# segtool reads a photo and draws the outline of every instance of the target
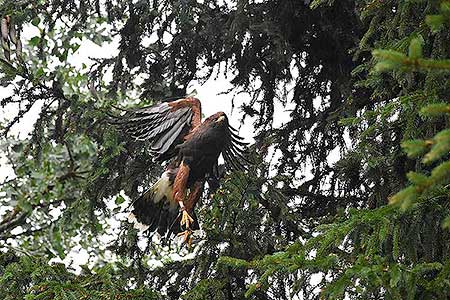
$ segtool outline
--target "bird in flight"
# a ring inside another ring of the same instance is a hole
[[[197,98],[189,97],[185,98],[127,111],[124,115],[114,117],[111,123],[115,125],[122,131],[137,140],[149,141],[151,152],[159,162],[167,162],[165,170],[158,181],[132,204],[133,208],[129,216],[129,221],[135,223],[135,227],[164,235],[173,234],[184,236],[184,241],[190,244],[192,231],[200,228],[194,211],[194,207],[203,194],[205,180],[209,177],[218,178],[218,159],[221,153],[227,169],[245,171],[245,165],[248,161],[245,156],[246,145],[235,129],[229,125],[227,116],[222,112],[216,113],[202,121],[201,104]]]

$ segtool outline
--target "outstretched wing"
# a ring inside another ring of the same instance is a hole
[[[225,143],[224,147],[222,151],[222,155],[224,159],[226,167],[230,170],[245,171],[247,170],[247,165],[251,164],[247,157],[248,155],[246,145],[247,147],[248,143],[242,142],[243,138],[238,135],[236,130],[232,126],[228,124],[227,129]]]
[[[151,141],[151,150],[158,160],[166,160],[176,155],[176,146],[184,141],[184,138],[188,133],[201,124],[201,105],[199,100],[195,98],[187,98],[169,102],[165,102],[150,106],[128,111],[124,115],[113,117],[110,123],[115,125],[121,130],[138,140],[147,140]]]

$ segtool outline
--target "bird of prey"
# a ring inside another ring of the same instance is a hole
[[[165,171],[158,181],[132,204],[133,208],[128,220],[137,224],[144,225],[144,230],[157,231],[162,235],[175,234],[184,236],[184,240],[190,243],[192,230],[199,229],[198,221],[193,208],[202,195],[206,178],[209,176],[216,177],[218,172],[218,158],[222,153],[227,169],[231,169],[244,171],[247,160],[245,156],[246,144],[236,131],[228,122],[227,116],[221,111],[201,121],[201,103],[197,98],[189,97],[159,104],[127,111],[124,115],[115,117],[112,121],[118,128],[137,140],[149,141],[151,152],[159,162],[168,162]]]

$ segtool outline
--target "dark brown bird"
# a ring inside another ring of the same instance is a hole
[[[201,102],[193,97],[162,103],[126,112],[123,116],[116,117],[110,122],[137,140],[149,140],[151,144],[151,151],[159,161],[167,161],[168,164],[160,179],[147,191],[133,203],[133,209],[128,220],[143,225],[145,230],[157,231],[162,235],[173,233],[183,235],[186,241],[190,241],[191,231],[200,228],[194,211],[194,207],[202,195],[206,176],[217,176],[218,164],[218,159],[221,153],[228,169],[245,170],[244,162],[248,162],[244,155],[246,143],[242,142],[242,138],[238,136],[235,129],[229,125],[227,116],[221,111],[201,121]]]

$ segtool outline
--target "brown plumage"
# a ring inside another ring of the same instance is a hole
[[[217,176],[218,160],[221,153],[228,169],[245,170],[246,159],[244,155],[246,145],[229,124],[227,116],[222,112],[218,112],[201,122],[201,105],[198,99],[191,97],[170,102],[166,102],[126,112],[123,116],[114,117],[111,123],[134,138],[140,140],[149,140],[151,145],[150,150],[158,160],[168,162],[166,169],[159,180],[147,191],[133,203],[133,210],[130,216],[130,221],[143,224],[146,230],[157,231],[161,234],[184,232],[185,239],[188,240],[191,231],[200,228],[194,210],[195,205],[202,195],[205,180],[207,176]],[[183,213],[178,213],[178,206]]]

